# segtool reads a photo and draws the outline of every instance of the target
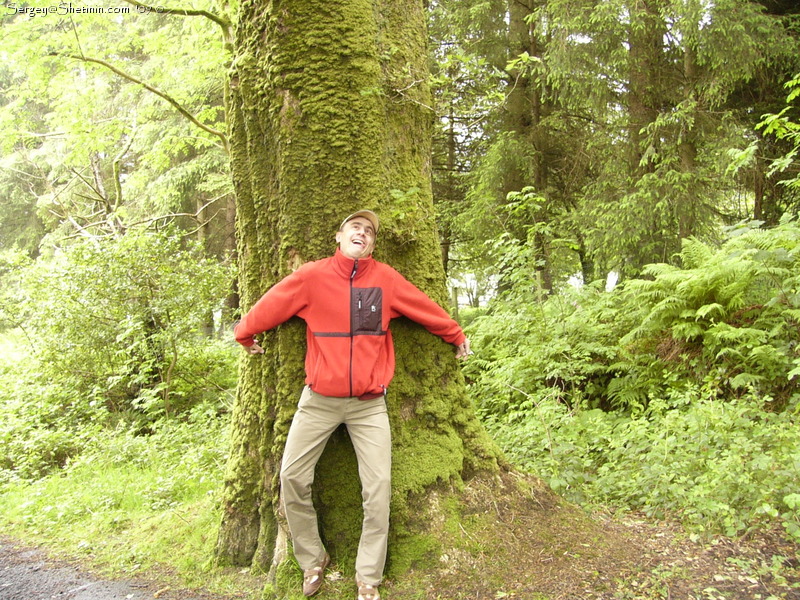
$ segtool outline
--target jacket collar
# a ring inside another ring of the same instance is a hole
[[[374,262],[372,255],[355,260],[345,256],[337,246],[337,248],[332,258],[335,269],[337,273],[349,279],[352,274],[356,261],[358,265],[355,278],[358,278],[370,268]]]

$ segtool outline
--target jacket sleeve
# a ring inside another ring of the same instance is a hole
[[[306,292],[301,269],[289,275],[269,289],[253,306],[234,327],[234,336],[237,342],[247,347],[253,344],[255,335],[273,328],[288,320],[299,313],[307,304]]]
[[[464,342],[466,337],[458,323],[440,306],[400,274],[396,272],[392,308],[392,317],[402,315],[420,324],[430,332],[440,337],[447,342],[457,346]]]

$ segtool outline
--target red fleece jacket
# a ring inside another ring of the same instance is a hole
[[[424,326],[427,330],[454,345],[464,343],[465,336],[459,325],[437,304],[393,268],[370,257],[355,260],[347,258],[338,249],[333,257],[307,263],[272,287],[244,316],[234,329],[235,339],[245,347],[253,344],[255,335],[279,325],[294,316],[303,318],[307,324],[306,383],[315,391],[325,396],[369,398],[384,394],[394,374],[395,360],[389,320],[399,316],[404,316]]]

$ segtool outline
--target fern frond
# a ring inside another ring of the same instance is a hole
[[[691,269],[700,268],[712,259],[713,251],[707,245],[695,238],[683,239],[682,248],[680,255],[685,269]]]
[[[706,304],[697,309],[694,316],[695,320],[705,319],[714,314],[718,315],[720,319],[724,319],[726,317],[727,313],[726,309],[720,304],[716,302],[712,302],[714,303]]]
[[[682,322],[674,325],[671,329],[673,337],[680,340],[689,341],[701,337],[705,333],[705,329],[699,324],[692,322]]]
[[[657,278],[666,275],[666,274],[680,272],[680,269],[676,266],[665,263],[652,263],[644,266],[642,270],[643,275],[650,276]],[[642,281],[641,279],[636,281]]]
[[[730,382],[731,387],[735,389],[739,389],[752,386],[764,380],[764,377],[753,373],[745,372],[746,373],[741,373],[734,377]]]

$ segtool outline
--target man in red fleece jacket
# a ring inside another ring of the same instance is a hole
[[[306,322],[307,351],[305,361],[306,383],[289,431],[281,467],[282,497],[296,558],[304,573],[303,593],[308,597],[319,591],[329,559],[321,541],[311,495],[315,467],[332,432],[345,422],[357,457],[362,488],[364,518],[356,562],[357,600],[378,600],[386,557],[391,489],[391,442],[385,395],[396,365],[389,320],[401,316],[408,317],[456,347],[456,357],[465,358],[470,354],[469,343],[459,325],[442,308],[391,267],[372,258],[380,222],[374,212],[363,209],[345,218],[335,236],[339,247],[331,258],[307,263],[276,284],[243,317],[234,330],[235,338],[253,355],[265,352],[253,337],[298,315]]]

